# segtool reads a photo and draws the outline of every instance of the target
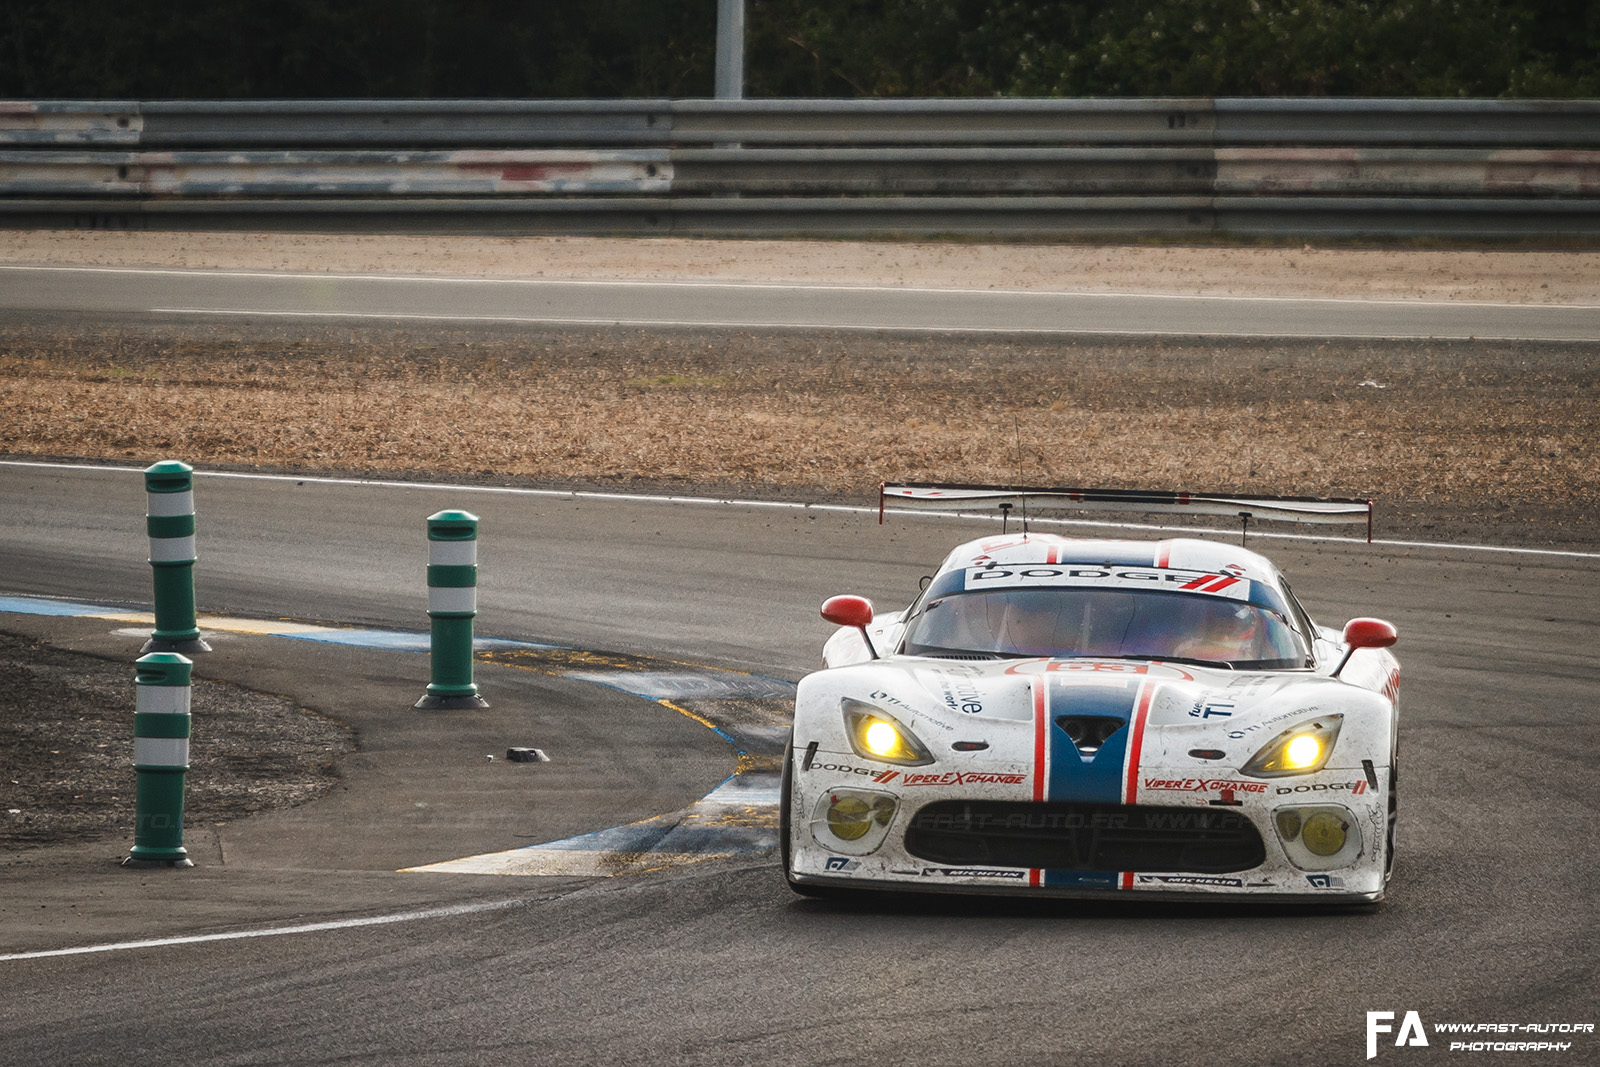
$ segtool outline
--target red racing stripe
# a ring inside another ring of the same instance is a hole
[[[1128,745],[1124,797],[1124,804],[1134,804],[1138,802],[1139,774],[1143,737],[1154,694],[1160,685],[1147,679],[1142,682],[1136,698],[1134,715],[1130,724],[1130,736]],[[1120,888],[1129,889],[1133,888],[1134,872],[1120,872]]]
[[[1047,682],[1042,676],[1032,675],[1029,680],[1032,693],[1035,733],[1033,776],[1033,800],[1040,803],[1044,800],[1048,778],[1047,755],[1048,751],[1047,734],[1048,718],[1046,704],[1046,694]]]
[[[1035,743],[1033,773],[1033,801],[1038,802],[1043,801],[1049,770],[1046,765],[1048,718],[1046,704],[1047,681],[1039,675],[1032,675],[1029,680],[1032,695],[1035,726]],[[1029,870],[1029,885],[1035,887],[1043,885],[1043,870],[1035,868]]]
[[[1128,745],[1124,797],[1124,804],[1134,804],[1138,802],[1138,782],[1143,736],[1154,693],[1160,685],[1147,679],[1141,683],[1136,699],[1134,715],[1130,727],[1130,736]]]

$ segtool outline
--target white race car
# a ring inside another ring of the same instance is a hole
[[[1254,552],[1211,540],[1080,540],[1049,534],[1015,532],[957,546],[908,609],[879,616],[862,597],[837,596],[824,605],[823,617],[842,626],[824,646],[825,668],[800,682],[781,795],[783,869],[791,888],[809,896],[864,889],[1088,896],[1122,892],[1353,902],[1380,900],[1392,866],[1399,668],[1388,649],[1397,635],[1387,621],[1355,618],[1340,633],[1315,625],[1271,562]]]

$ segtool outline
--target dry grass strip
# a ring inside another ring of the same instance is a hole
[[[484,330],[298,327],[51,327],[0,323],[0,452],[146,461],[171,456],[209,464],[394,473],[427,472],[551,483],[720,485],[855,496],[882,479],[1029,482],[1381,497],[1446,508],[1554,507],[1585,523],[1600,486],[1600,373],[1595,346],[1491,343],[977,341],[939,336],[884,338],[849,334]]]

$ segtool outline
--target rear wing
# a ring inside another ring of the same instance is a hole
[[[1241,519],[1243,533],[1252,519],[1318,524],[1366,524],[1367,542],[1371,543],[1373,505],[1371,499],[1341,498],[1241,496],[1218,494],[1110,489],[1058,488],[923,483],[880,484],[880,525],[890,502],[924,510],[957,511],[999,509],[1007,520],[1012,509],[1020,509],[1025,523],[1028,511],[1107,510],[1227,516]]]

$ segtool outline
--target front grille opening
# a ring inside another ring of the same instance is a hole
[[[1220,873],[1248,870],[1265,862],[1265,846],[1252,821],[1236,811],[1191,807],[988,801],[938,801],[921,808],[912,818],[904,840],[909,854],[939,864],[980,865],[1083,871],[1152,871]]]
[[[1126,724],[1125,719],[1106,716],[1062,715],[1055,719],[1057,726],[1063,730],[1074,743],[1081,755],[1093,756],[1106,741]]]

